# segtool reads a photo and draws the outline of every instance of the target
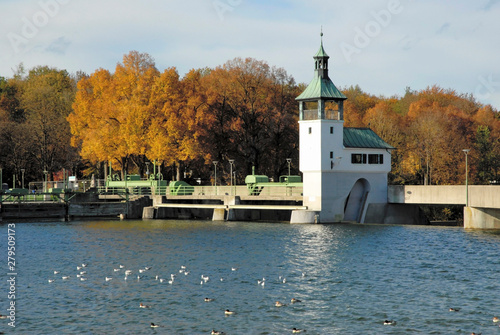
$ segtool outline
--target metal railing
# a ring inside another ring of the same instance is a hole
[[[340,120],[340,114],[338,110],[334,110],[328,109],[324,111],[324,119],[329,120]],[[317,120],[318,118],[318,111],[319,110],[316,109],[312,110],[304,110],[303,113],[303,120]]]
[[[213,196],[220,196],[261,197],[280,197],[284,198],[291,197],[301,197],[303,188],[300,186],[289,186],[277,184],[271,184],[267,185],[258,185],[251,188],[245,185],[233,186],[179,186],[175,190],[168,186],[154,187],[112,187],[100,186],[96,188],[99,195],[103,195],[118,196],[124,199],[128,196],[147,196],[152,195],[179,196],[194,196],[192,197],[204,196],[208,197]],[[43,192],[43,188],[39,189],[33,189],[27,194],[22,194],[10,193],[6,191],[0,195],[0,202],[63,202],[76,193],[83,193],[85,189],[68,191],[54,187],[47,190],[52,189],[52,192]]]
[[[14,203],[35,202],[63,202],[67,201],[66,196],[69,194],[51,193],[37,192],[33,192],[28,194],[6,193],[0,194],[0,203]]]
[[[298,186],[266,185],[258,187],[257,192],[255,188],[251,189],[244,185],[238,186],[180,186],[175,188],[175,190],[168,186],[158,187],[128,187],[128,195],[154,195],[177,196],[226,196],[250,196],[293,197],[302,196],[302,187]],[[126,189],[119,187],[99,187],[98,190],[99,194],[108,195],[122,195],[126,194]]]

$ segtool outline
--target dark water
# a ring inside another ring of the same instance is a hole
[[[0,320],[0,332],[27,334],[210,334],[212,328],[230,334],[291,334],[293,327],[307,330],[306,334],[465,334],[500,334],[500,328],[491,319],[500,314],[500,234],[496,232],[465,231],[461,228],[365,225],[296,225],[252,222],[156,221],[90,221],[30,223],[16,223],[17,272],[16,293],[16,329],[9,327],[6,320]],[[7,226],[5,222],[1,227],[1,251],[7,253]],[[8,307],[8,285],[4,283],[0,301],[2,312]],[[147,266],[153,267],[137,280],[138,270]],[[5,265],[1,280],[7,283],[7,260],[3,257]],[[397,325],[383,325],[385,319],[394,319]],[[235,310],[235,315],[225,316],[224,309]],[[75,276],[84,270],[86,282]],[[151,322],[164,326],[156,329],[149,328]],[[134,272],[125,280],[124,271],[128,269]],[[287,306],[275,307],[275,301],[282,301]],[[290,304],[290,298],[301,299],[299,303]],[[76,270],[82,263],[89,263],[85,269]],[[179,273],[183,265],[190,274]],[[172,274],[176,275],[172,284],[167,283]],[[139,308],[140,303],[148,304],[151,308]],[[155,279],[156,275],[166,280],[162,283]],[[206,283],[201,279],[201,275],[210,277]],[[213,302],[204,302],[205,297],[213,298]],[[459,312],[449,312],[450,308],[459,308]],[[265,286],[258,284],[265,277]],[[125,265],[118,273],[113,270]]]

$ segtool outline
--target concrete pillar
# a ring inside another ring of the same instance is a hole
[[[155,219],[156,213],[155,207],[144,207],[142,217],[144,219]]]
[[[212,221],[224,221],[225,217],[225,214],[226,210],[224,209],[215,208],[213,212],[213,216]]]
[[[296,210],[292,211],[291,216],[290,223],[294,224],[307,223],[320,223],[319,216],[320,211],[300,210]]]
[[[238,196],[228,196],[224,197],[224,205],[228,206],[233,205],[240,204],[240,197]],[[226,220],[228,221],[232,221],[236,220],[236,216],[235,211],[234,209],[229,209],[228,208],[227,213],[228,211]]]
[[[483,208],[469,207],[464,207],[464,228],[469,229],[500,229],[500,209]]]

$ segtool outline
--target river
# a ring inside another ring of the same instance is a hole
[[[9,303],[15,301],[15,329],[8,325],[10,319],[0,320],[0,331],[7,333],[36,334],[210,334],[213,329],[229,334],[291,334],[293,328],[306,330],[306,334],[461,334],[500,334],[500,328],[491,319],[500,314],[500,231],[470,231],[455,227],[380,225],[293,225],[281,223],[156,220],[45,222],[17,222],[11,226],[15,231],[15,298],[8,298],[9,285],[2,285],[0,314],[8,314]],[[7,267],[8,223],[1,224],[0,247],[5,256],[2,277],[4,283],[10,278]],[[395,324],[385,325],[384,320],[394,320]],[[225,315],[225,309],[233,311],[232,315]],[[278,300],[285,306],[275,307]],[[141,302],[150,308],[139,308]],[[150,328],[151,322],[161,327]],[[291,298],[301,300],[292,304]]]

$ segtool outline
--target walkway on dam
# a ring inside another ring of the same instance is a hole
[[[430,185],[432,186],[410,185],[390,185],[388,188],[388,203],[405,204],[436,205],[466,205],[467,194],[465,185],[452,186]],[[500,186],[490,185],[468,185],[468,201],[469,207],[500,209]]]
[[[402,186],[389,186],[388,191],[388,202],[394,204],[436,205],[464,205],[464,228],[483,229],[500,229],[500,186],[491,185],[447,186],[425,186],[406,185]]]

